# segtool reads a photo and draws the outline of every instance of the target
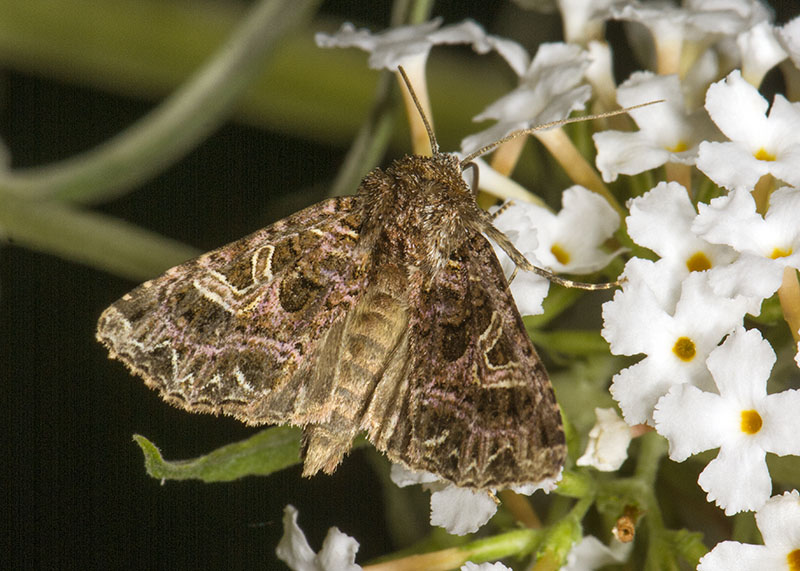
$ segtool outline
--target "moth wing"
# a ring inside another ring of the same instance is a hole
[[[492,247],[482,235],[476,235],[452,255],[449,264],[436,275],[430,287],[411,288],[408,351],[408,359],[403,372],[395,375],[393,406],[372,410],[374,416],[385,415],[385,420],[375,420],[369,427],[371,440],[392,459],[413,469],[429,471],[459,486],[478,489],[497,488],[540,481],[558,474],[565,458],[566,448],[560,413],[549,378],[528,336]]]
[[[328,396],[314,393],[308,386],[315,369],[314,353],[325,345],[329,335],[336,335],[343,317],[358,300],[366,284],[363,268],[366,259],[357,247],[360,220],[355,197],[329,199],[297,213],[251,235],[171,269],[159,278],[146,282],[109,307],[99,319],[97,337],[111,352],[167,401],[189,411],[231,414],[250,424],[286,422],[302,425],[324,420],[318,404]]]

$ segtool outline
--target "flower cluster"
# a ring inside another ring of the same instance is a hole
[[[623,466],[632,437],[654,430],[669,442],[669,457],[678,463],[707,450],[720,450],[699,476],[698,484],[727,515],[755,510],[765,547],[723,541],[701,561],[701,569],[728,569],[740,556],[749,561],[789,561],[781,568],[800,569],[800,544],[797,491],[775,496],[765,454],[800,456],[800,393],[789,381],[773,379],[777,342],[783,355],[787,339],[800,340],[800,292],[796,272],[800,267],[800,106],[777,94],[771,103],[757,91],[767,71],[782,63],[788,74],[800,74],[800,18],[781,28],[771,24],[769,11],[757,0],[686,1],[684,6],[630,2],[561,2],[568,43],[542,44],[533,58],[515,42],[488,34],[472,20],[443,28],[439,20],[376,34],[344,25],[336,35],[317,35],[319,46],[359,47],[370,52],[370,66],[395,70],[399,64],[410,70],[413,86],[426,102],[425,61],[434,44],[465,43],[479,53],[495,50],[518,77],[518,85],[475,117],[495,124],[462,140],[462,157],[516,132],[562,119],[591,102],[602,112],[613,99],[622,107],[661,101],[629,112],[636,128],[595,132],[597,171],[582,161],[559,127],[535,134],[577,184],[563,191],[561,212],[523,201],[526,193],[508,178],[520,153],[517,140],[499,145],[488,166],[481,161],[481,190],[498,197],[516,199],[494,212],[496,225],[532,263],[558,273],[587,274],[601,271],[621,255],[626,256],[620,290],[604,305],[602,334],[614,355],[645,356],[613,376],[610,392],[625,421],[612,409],[597,408],[598,423],[587,436],[589,445],[577,464],[611,472]],[[419,482],[431,490],[431,522],[459,535],[477,530],[497,511],[493,496],[448,485],[427,474],[415,474],[395,466],[392,477],[399,486]],[[645,25],[653,41],[654,71],[638,71],[616,87],[602,30],[609,18]],[[288,507],[280,556],[295,569],[356,569],[354,542],[333,529],[318,556],[310,550],[296,524],[296,512]],[[572,551],[559,552],[560,563],[583,569],[624,560],[631,551],[606,545],[581,532],[579,524],[570,531]],[[539,315],[550,284],[539,276],[517,273],[511,260],[497,249],[522,315]],[[557,482],[532,482],[527,494],[538,488],[555,489]],[[479,567],[469,563],[464,569],[502,569],[500,564]],[[788,328],[774,315],[779,302]],[[335,551],[339,568],[324,564]],[[615,197],[629,196],[624,209]]]
[[[800,391],[789,390],[767,395],[767,383],[776,355],[757,328],[744,329],[746,313],[758,315],[763,302],[778,291],[785,278],[796,282],[795,271],[800,268],[800,215],[800,161],[796,159],[800,107],[777,94],[767,115],[768,104],[755,87],[744,80],[739,70],[733,70],[723,79],[707,87],[705,111],[728,141],[700,140],[688,127],[702,122],[686,123],[677,130],[681,134],[665,138],[667,146],[683,145],[684,152],[662,155],[676,164],[694,165],[714,183],[721,195],[695,207],[689,190],[677,182],[662,182],[643,195],[628,201],[627,233],[635,243],[656,253],[657,261],[634,257],[627,262],[622,289],[603,309],[604,333],[613,353],[627,355],[646,354],[645,358],[615,375],[611,390],[629,424],[648,423],[670,441],[670,457],[678,462],[705,450],[719,448],[719,456],[701,473],[698,483],[727,515],[761,508],[770,496],[772,488],[764,453],[800,455],[800,442],[795,438],[800,422],[792,412],[800,403]],[[610,179],[621,172],[634,174],[630,149],[642,149],[643,143],[625,133],[594,135],[599,149],[598,165]],[[766,198],[763,210],[756,205],[757,196]],[[641,171],[652,165],[647,158]],[[639,117],[640,132],[647,131]],[[790,323],[794,334],[798,323]]]

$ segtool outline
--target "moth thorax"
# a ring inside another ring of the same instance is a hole
[[[471,190],[463,180],[458,162],[454,156],[441,154],[433,157],[407,156],[394,162],[386,171],[375,170],[365,179],[361,189],[365,208],[363,235],[373,235],[374,247],[386,249],[410,266],[415,266],[428,273],[434,273],[446,265],[450,256],[468,237],[467,228],[472,227],[479,210]]]

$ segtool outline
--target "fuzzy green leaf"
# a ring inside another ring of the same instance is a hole
[[[144,453],[146,470],[151,477],[163,480],[167,479],[174,480],[197,479],[207,482],[216,482],[229,481],[251,475],[267,475],[301,462],[299,453],[301,434],[301,429],[293,427],[275,427],[264,430],[245,440],[224,446],[206,455],[188,460],[169,461],[164,460],[158,448],[142,435],[134,435],[134,439]]]

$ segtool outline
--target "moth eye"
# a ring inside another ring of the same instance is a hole
[[[323,287],[296,269],[282,280],[279,293],[279,300],[281,305],[284,310],[291,313],[299,311],[305,307],[317,294]]]

